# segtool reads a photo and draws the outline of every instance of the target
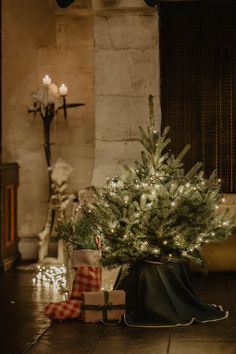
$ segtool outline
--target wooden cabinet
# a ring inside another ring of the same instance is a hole
[[[11,266],[19,257],[18,245],[17,226],[17,198],[18,176],[18,164],[14,163],[4,163],[0,165],[0,189],[1,211],[1,223],[0,246],[0,270],[5,270],[11,267]]]

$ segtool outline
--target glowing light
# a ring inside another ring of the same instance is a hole
[[[164,245],[167,245],[168,243],[165,239],[163,242]]]
[[[129,198],[130,197],[126,196],[124,198],[124,203],[127,204],[129,200]]]
[[[226,200],[223,196],[222,201],[223,202],[227,201]]]
[[[176,204],[177,203],[173,202],[172,201],[171,206],[175,206]]]
[[[141,244],[141,248],[142,250],[146,248],[147,248],[148,244],[148,242],[146,241]]]
[[[215,209],[218,209],[220,207],[217,205],[216,204]]]
[[[40,286],[48,288],[52,287],[56,289],[59,292],[64,294],[69,292],[68,287],[67,289],[66,272],[66,267],[63,265],[52,265],[42,266],[38,265],[36,271],[36,273],[32,280],[32,283],[37,286]]]

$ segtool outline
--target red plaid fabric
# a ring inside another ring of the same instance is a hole
[[[72,299],[76,299],[80,298],[82,292],[87,291],[99,291],[101,288],[102,271],[102,267],[82,266],[80,266],[76,271],[75,277],[73,281],[72,288],[72,290],[70,298]]]
[[[81,301],[77,299],[67,299],[69,300],[57,303],[49,303],[49,304],[45,306],[44,311],[45,315],[51,319],[65,320],[68,319],[78,319],[80,318],[81,310]]]

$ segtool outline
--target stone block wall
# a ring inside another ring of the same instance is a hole
[[[143,2],[135,1],[111,1],[109,6],[99,1],[94,1],[97,10],[95,18],[95,66],[96,126],[96,141],[95,164],[93,179],[93,184],[98,185],[103,184],[107,176],[112,177],[118,173],[124,163],[131,164],[139,157],[141,146],[138,140],[139,136],[138,126],[147,126],[149,113],[148,102],[148,95],[153,94],[155,102],[155,111],[159,127],[160,119],[159,82],[158,25],[156,11],[145,6]]]

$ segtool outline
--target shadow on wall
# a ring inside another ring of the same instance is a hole
[[[75,1],[76,0],[56,0],[58,5],[62,8],[65,8],[69,6],[69,5]]]
[[[75,1],[76,0],[56,0],[58,5],[62,8],[66,8],[67,7]],[[158,0],[144,0],[145,3],[150,6],[153,7],[158,4]]]

